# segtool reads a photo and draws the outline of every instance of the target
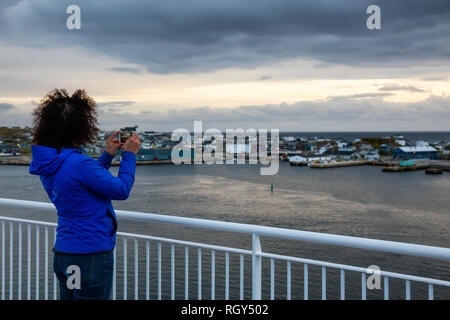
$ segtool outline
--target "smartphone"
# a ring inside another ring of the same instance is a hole
[[[125,143],[132,135],[130,132],[126,132],[122,133],[121,131],[120,136],[120,141],[121,143]]]

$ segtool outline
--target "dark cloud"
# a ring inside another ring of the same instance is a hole
[[[126,107],[132,106],[136,103],[133,101],[110,101],[112,102],[98,103],[97,104],[98,106],[102,108],[107,108],[112,109]]]
[[[355,66],[381,66],[388,67],[409,66],[417,64],[436,64],[450,60],[450,2],[446,0],[430,0],[425,3],[421,0],[393,1],[379,0],[343,1],[293,0],[276,1],[272,0],[189,0],[148,1],[128,0],[85,0],[75,1],[82,9],[82,30],[70,31],[65,28],[65,8],[74,1],[33,0],[20,2],[16,7],[10,7],[10,1],[0,7],[3,17],[0,21],[0,36],[3,40],[26,46],[80,46],[118,58],[124,62],[142,65],[151,72],[163,73],[207,71],[230,67],[249,68],[294,58],[318,59],[325,65],[340,64]],[[382,30],[367,30],[366,25],[366,7],[374,3],[381,7]]]
[[[378,98],[382,98],[387,96],[391,96],[394,94],[392,93],[362,93],[360,94],[355,94],[348,97],[348,98],[357,99]]]
[[[114,67],[109,69],[111,71],[121,73],[126,73],[137,74],[139,75],[144,73],[143,70],[139,69],[140,68],[126,67]]]
[[[0,113],[7,111],[11,111],[12,110],[16,108],[11,104],[5,103],[4,103],[0,103]]]
[[[269,75],[263,75],[265,76],[261,76],[259,79],[259,81],[262,81],[269,80],[273,77]]]
[[[421,89],[414,86],[410,86],[392,85],[388,85],[380,88],[379,87],[379,91],[400,91],[419,92],[426,92],[426,91]]]

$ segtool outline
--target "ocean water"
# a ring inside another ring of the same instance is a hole
[[[138,166],[136,173],[136,180],[129,200],[113,202],[117,209],[244,223],[429,245],[450,247],[450,175],[447,171],[442,175],[426,175],[423,171],[399,173],[384,173],[378,166],[366,166],[316,170],[305,167],[292,167],[286,162],[281,162],[278,174],[274,176],[260,176],[258,165],[182,165]],[[269,238],[262,238],[262,251],[365,267],[376,264],[383,270],[450,280],[449,263],[441,260],[382,253]],[[124,221],[119,222],[120,231],[207,243],[247,249],[251,249],[251,236],[161,224]],[[7,198],[48,201],[38,177],[28,175],[28,167],[12,166],[0,166],[0,197]],[[51,221],[56,221],[55,215],[47,212],[0,207],[0,215]],[[176,246],[175,273],[176,298],[184,299],[184,247]],[[170,298],[170,245],[162,244],[162,298]],[[207,300],[211,294],[211,252],[202,250],[202,297]],[[216,282],[215,298],[224,299],[225,269],[224,253],[216,252]],[[230,298],[239,299],[239,255],[230,254]],[[191,248],[189,252],[189,297],[197,299],[197,249]],[[292,299],[303,299],[303,264],[292,263]],[[309,266],[309,299],[321,299],[321,267]],[[357,299],[361,298],[361,275],[346,271],[346,299]],[[275,266],[276,298],[286,298],[286,262],[276,261]],[[152,241],[150,249],[150,289],[152,300],[157,297],[157,258],[156,244]],[[327,298],[339,299],[339,271],[327,269]],[[145,243],[139,242],[139,296],[145,298]],[[123,297],[123,242],[119,241],[117,246],[118,298]],[[263,298],[269,298],[270,286],[270,260],[263,259]],[[403,281],[390,280],[390,297],[396,299],[404,299],[405,285]],[[251,256],[245,259],[245,298],[251,298]],[[427,299],[427,286],[420,284],[412,283],[412,299]],[[128,270],[134,270],[134,244],[128,240]],[[450,299],[450,289],[435,287],[435,298]],[[367,291],[367,299],[383,299],[383,289]],[[128,297],[133,297],[134,279],[128,278]],[[272,183],[275,191],[269,191]],[[119,168],[112,168],[114,174]]]

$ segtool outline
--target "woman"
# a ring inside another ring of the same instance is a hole
[[[54,247],[54,271],[58,279],[61,300],[95,299],[109,299],[111,290],[113,271],[113,251],[116,240],[117,221],[111,200],[127,200],[135,178],[136,155],[140,147],[140,141],[136,134],[131,137],[122,145],[116,137],[118,130],[107,139],[105,152],[96,160],[83,154],[82,145],[95,141],[98,131],[95,107],[95,101],[87,95],[84,90],[78,90],[71,96],[64,90],[55,89],[45,97],[34,111],[32,161],[30,168],[30,174],[39,175],[46,192],[58,211],[58,222],[56,240]],[[108,171],[116,151],[123,147],[124,151],[117,178]]]

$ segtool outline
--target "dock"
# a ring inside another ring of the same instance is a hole
[[[356,166],[371,165],[378,166],[382,166],[382,172],[405,172],[421,170],[426,170],[426,173],[429,174],[441,173],[444,171],[450,171],[450,165],[448,162],[436,163],[419,163],[412,165],[400,165],[400,161],[385,161],[363,160],[355,160],[351,161],[322,162],[310,163],[309,168],[318,169],[334,168]]]
[[[339,167],[358,166],[371,164],[370,161],[362,160],[356,160],[354,161],[341,161],[337,162],[321,163],[313,163],[309,164],[310,168],[335,168]]]
[[[317,163],[311,163],[309,166],[312,168],[332,168],[345,167],[354,166],[369,165],[386,167],[391,166],[397,166],[399,163],[399,161],[394,161],[388,160],[390,161],[372,160],[350,160],[348,161],[325,162]],[[449,165],[449,169],[450,171],[450,167]]]
[[[431,166],[427,165],[412,165],[410,166],[391,166],[383,167],[382,170],[384,172],[404,172],[421,170],[425,170],[429,168]]]

